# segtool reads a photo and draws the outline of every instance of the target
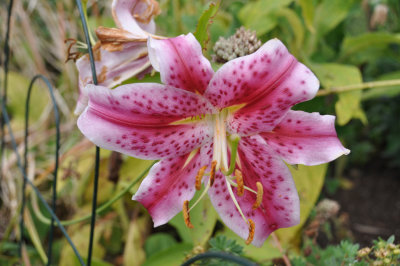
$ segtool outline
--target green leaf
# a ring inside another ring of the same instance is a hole
[[[186,254],[190,253],[193,247],[193,245],[188,243],[180,243],[182,244],[177,244],[161,252],[160,252],[146,260],[143,266],[157,266],[161,265],[166,266],[173,266],[180,265],[184,260],[186,256]]]
[[[204,11],[200,17],[194,35],[201,45],[204,51],[205,50],[210,39],[209,32],[209,28],[213,21],[212,19],[213,19],[216,14],[218,10],[220,5],[220,1],[216,2],[218,3],[211,2],[207,10]]]
[[[362,77],[359,69],[355,66],[330,63],[325,64],[315,64],[311,65],[312,70],[315,72],[321,83],[328,90],[333,87],[354,84],[358,84],[362,83]],[[335,108],[337,116],[337,121],[339,125],[345,125],[353,118],[359,118],[363,123],[367,123],[366,117],[361,107],[361,102],[362,90],[352,91],[339,93]]]
[[[285,246],[294,246],[298,248],[300,244],[300,231],[302,227],[306,221],[312,210],[319,196],[323,186],[327,169],[328,164],[323,164],[315,166],[309,166],[299,165],[298,170],[291,168],[289,168],[293,176],[299,196],[300,200],[300,223],[294,227],[278,229],[276,233],[281,242]]]
[[[314,7],[313,0],[299,0],[299,3],[302,9],[302,13],[305,23],[307,27],[311,32],[315,32],[315,29],[313,24],[315,12],[314,11]]]
[[[204,246],[207,242],[211,236],[217,220],[218,215],[214,209],[207,195],[198,203],[190,213],[191,221],[195,228],[191,229],[187,228],[185,224],[181,213],[175,216],[169,223],[176,228],[179,234],[185,243],[186,242],[193,243],[194,246]],[[194,197],[191,202],[192,204],[196,201],[200,193],[198,191]]]
[[[163,251],[176,244],[176,240],[169,234],[163,233],[156,233],[147,238],[144,247],[146,254],[147,257],[151,257],[151,256]]]
[[[295,45],[297,50],[300,51],[301,48],[304,40],[304,28],[302,23],[300,19],[296,13],[292,9],[286,8],[281,8],[277,13],[278,16],[286,19],[290,25],[292,29],[293,33],[295,37]]]
[[[278,12],[284,7],[288,6],[294,0],[269,1],[271,0],[259,0],[257,1],[248,3],[240,10],[239,14],[239,18],[245,27],[249,28],[256,31],[257,36],[260,36],[270,31],[277,25],[278,21]]]
[[[355,1],[356,0],[325,0],[319,5],[318,5],[315,12],[314,25],[317,31],[316,31],[319,36],[323,36],[331,30],[335,28],[338,24],[344,20],[349,12]]]
[[[374,32],[372,33],[367,33],[357,36],[349,36],[345,38],[342,44],[339,60],[345,59],[351,55],[356,53],[360,53],[366,51],[372,47],[377,48],[377,47],[386,48],[390,44],[400,44],[400,34],[394,34],[382,32]]]

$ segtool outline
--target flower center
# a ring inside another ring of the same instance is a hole
[[[226,120],[228,113],[227,109],[223,109],[217,114],[213,115],[214,132],[213,147],[213,161],[217,162],[216,166],[216,170],[222,169],[220,170],[224,171],[228,170],[227,147],[226,124]]]
[[[244,189],[255,194],[256,198],[252,209],[257,209],[261,204],[263,193],[263,188],[260,182],[257,182],[257,191],[254,190],[244,185],[242,173],[239,169],[235,169],[237,164],[237,150],[240,139],[239,135],[233,134],[227,137],[226,124],[226,120],[229,113],[228,109],[224,109],[217,114],[212,115],[212,120],[214,133],[213,140],[213,158],[210,168],[210,172],[206,173],[207,165],[200,168],[197,175],[195,184],[196,190],[201,190],[201,182],[204,175],[208,175],[209,177],[207,184],[201,195],[193,205],[189,208],[189,202],[185,200],[183,207],[183,212],[185,223],[190,228],[194,228],[190,221],[189,213],[200,201],[207,193],[207,192],[213,184],[217,171],[220,171],[224,175],[227,188],[230,196],[235,206],[245,222],[249,227],[249,235],[246,244],[250,244],[254,238],[255,226],[254,222],[250,219],[247,219],[242,210],[235,196],[243,197]],[[228,145],[230,149],[230,162],[228,165]],[[237,187],[236,196],[233,191],[232,187]]]

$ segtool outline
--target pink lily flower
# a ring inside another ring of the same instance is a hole
[[[226,225],[249,243],[261,246],[270,233],[279,228],[296,225],[299,221],[299,198],[290,172],[285,163],[313,165],[329,162],[350,151],[343,147],[337,137],[334,126],[334,116],[290,110],[293,105],[313,98],[319,87],[319,81],[308,68],[296,60],[279,40],[275,39],[269,41],[253,54],[229,61],[214,73],[209,61],[203,56],[201,47],[192,34],[164,40],[149,39],[148,43],[150,60],[154,68],[160,72],[163,84],[139,83],[120,86],[113,90],[100,86],[88,86],[89,104],[78,120],[78,126],[84,135],[100,147],[145,159],[161,159],[150,171],[133,198],[147,207],[156,227],[166,223],[183,209],[186,224],[191,227],[188,202],[192,199],[196,189],[200,189],[202,181],[213,205]]]
[[[141,77],[150,72],[152,68],[148,57],[147,40],[149,36],[158,37],[153,35],[156,29],[153,17],[160,12],[158,4],[155,0],[114,0],[112,4],[112,13],[115,23],[120,28],[109,28],[101,27],[97,28],[96,33],[99,41],[93,48],[97,78],[98,84],[106,87],[111,88],[134,76]],[[76,64],[79,74],[79,87],[80,93],[75,111],[76,114],[81,113],[86,106],[88,100],[86,91],[84,89],[86,85],[93,83],[89,55],[86,54],[77,60]]]

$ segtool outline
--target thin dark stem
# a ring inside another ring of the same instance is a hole
[[[21,158],[18,153],[17,146],[11,126],[8,114],[5,105],[1,103],[2,113],[3,117],[6,125],[7,125],[8,131],[10,137],[12,148],[16,155],[17,163],[18,168],[23,176],[24,180],[26,181],[27,185],[30,185],[39,198],[41,202],[55,221],[76,255],[81,265],[86,265],[68,234],[58,218],[52,209],[46,201],[40,192],[32,182],[28,179],[23,167]]]
[[[89,244],[88,255],[87,264],[91,266],[91,261],[94,235],[95,223],[96,214],[97,202],[98,181],[99,171],[100,151],[99,147],[96,147],[95,168],[95,172],[94,177],[95,175],[93,186],[92,210],[91,222],[90,233],[90,240]]]
[[[58,163],[59,159],[60,135],[60,122],[59,113],[56,101],[54,95],[54,90],[51,84],[47,78],[42,75],[37,75],[32,79],[30,84],[28,90],[25,107],[25,125],[24,148],[24,163],[23,168],[26,175],[27,171],[27,160],[28,144],[29,126],[29,122],[30,100],[33,86],[36,81],[40,79],[44,81],[49,91],[50,96],[53,106],[53,111],[55,120],[56,128],[56,138],[55,161],[55,166],[53,172],[53,183],[52,208],[55,213],[56,207],[57,193],[56,189],[57,183]],[[51,263],[52,257],[52,248],[54,232],[54,219],[52,216],[51,220],[48,243],[48,265],[52,264]],[[26,182],[24,178],[22,194],[21,216],[23,217],[23,214],[25,206],[26,196],[25,197]],[[20,225],[21,231],[23,228],[23,219],[21,219]]]
[[[99,147],[96,147],[96,156],[94,176],[94,182],[92,204],[92,212],[89,244],[87,262],[89,266],[91,265],[92,252],[96,216],[97,196],[98,183],[99,171],[99,165],[100,151]],[[80,0],[76,0],[77,5],[79,10],[82,24],[85,36],[86,44],[87,42],[89,56],[91,67],[93,84],[97,85],[97,78],[92,47],[90,40],[89,33],[84,11]]]
[[[227,253],[219,252],[213,252],[209,251],[211,252],[206,252],[195,256],[191,258],[182,264],[181,266],[189,266],[193,264],[194,262],[206,259],[218,258],[226,261],[230,261],[236,263],[237,265],[250,266],[255,266],[256,264],[242,257],[235,255]]]

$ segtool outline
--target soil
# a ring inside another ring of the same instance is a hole
[[[347,214],[349,218],[350,226],[355,242],[359,243],[361,247],[367,246],[371,246],[373,240],[379,237],[386,239],[391,235],[395,235],[395,243],[400,243],[400,169],[390,169],[377,164],[373,164],[363,168],[355,168],[349,171],[347,177],[353,184],[352,189],[339,189],[333,197],[341,206],[341,212]]]

